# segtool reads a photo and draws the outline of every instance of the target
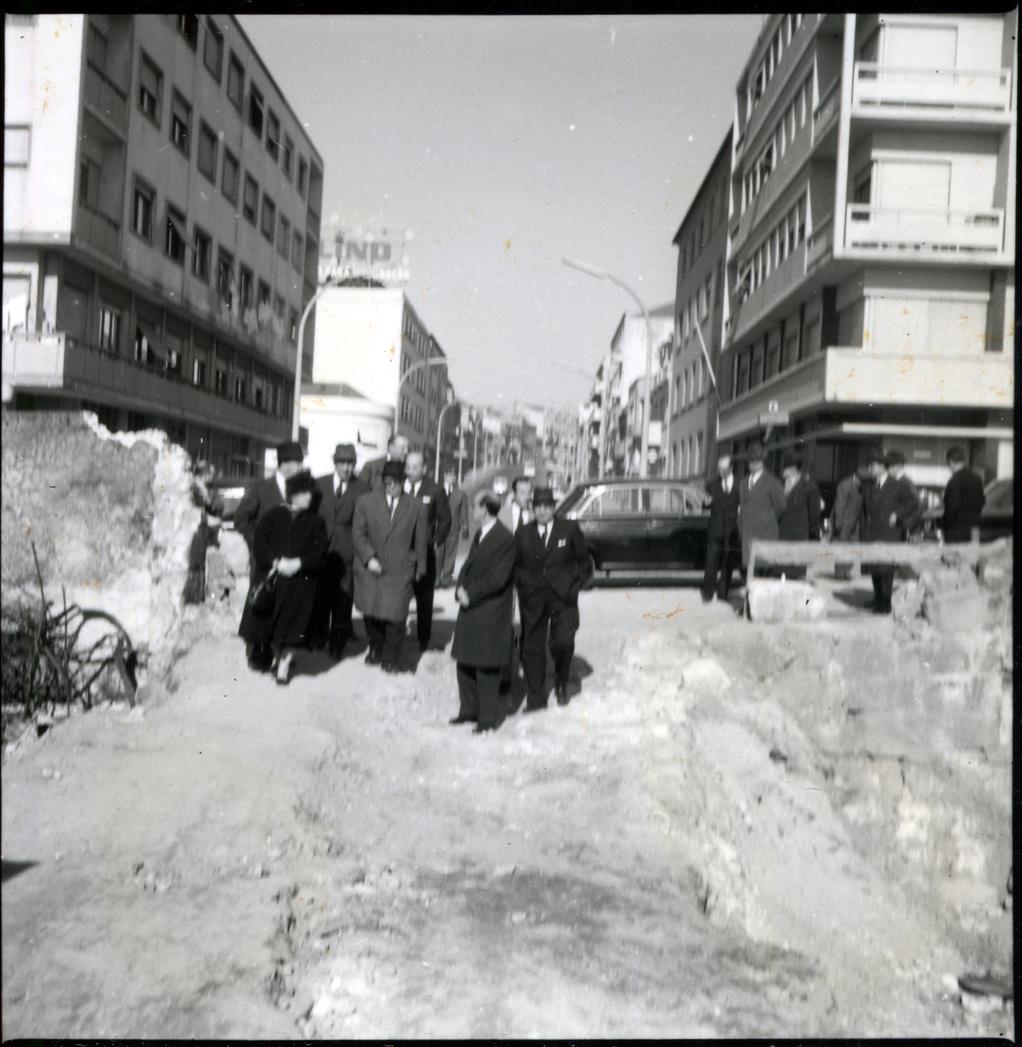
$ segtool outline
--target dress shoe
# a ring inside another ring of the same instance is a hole
[[[277,685],[286,686],[290,681],[293,660],[291,655],[286,655],[279,660],[276,666],[275,678]]]
[[[567,684],[563,682],[558,682],[555,686],[555,692],[557,704],[562,706],[567,705],[569,700],[567,692]]]
[[[449,725],[458,725],[466,723],[478,723],[477,719],[474,717],[463,716],[459,714],[459,715],[449,720]]]
[[[496,724],[489,724],[485,725],[477,723],[473,731],[474,734],[479,734],[494,731],[498,728]]]
[[[381,662],[381,655],[371,649],[367,653],[364,664],[371,665],[379,665]]]

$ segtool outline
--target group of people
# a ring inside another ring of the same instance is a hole
[[[742,571],[747,571],[752,540],[804,541],[821,539],[824,502],[816,485],[802,473],[803,461],[797,452],[788,452],[782,460],[782,480],[765,468],[765,454],[762,445],[756,442],[747,450],[748,474],[739,482],[734,476],[730,454],[718,457],[718,475],[705,487],[710,503],[707,552],[702,590],[703,600],[726,599],[740,551]],[[919,493],[905,473],[905,457],[900,451],[872,449],[864,471],[857,470],[838,484],[831,516],[831,540],[835,542],[903,542],[917,534],[924,515]],[[954,446],[946,452],[951,475],[944,493],[944,509],[938,532],[946,543],[967,542],[978,525],[985,499],[982,478],[966,465],[964,450]],[[890,614],[895,567],[887,565],[867,565],[874,591],[871,609],[878,614]],[[805,577],[805,568],[785,567],[788,577]],[[837,577],[849,578],[851,567],[837,564]],[[777,573],[767,565],[763,565],[764,574]]]

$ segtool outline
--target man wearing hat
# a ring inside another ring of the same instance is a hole
[[[906,486],[889,475],[887,456],[881,450],[872,450],[867,461],[873,483],[864,490],[864,517],[863,540],[867,542],[900,542],[904,540],[906,525],[918,512],[918,503]],[[895,567],[886,565],[863,564],[863,570],[872,575],[874,597],[871,609],[876,613],[890,613]]]
[[[253,555],[253,546],[255,529],[260,519],[272,508],[286,502],[286,481],[301,471],[305,453],[298,442],[290,441],[281,444],[276,449],[277,467],[274,475],[250,487],[234,512],[233,521],[234,527],[244,538],[249,549],[251,593],[266,574],[258,566]],[[260,671],[268,671],[272,662],[272,652],[267,644],[251,643],[247,644],[250,667]]]
[[[381,666],[386,672],[398,672],[398,661],[414,584],[426,575],[429,530],[425,507],[416,499],[403,491],[404,462],[388,461],[383,465],[380,488],[362,494],[355,503],[352,534],[354,553],[354,602],[363,615],[369,644],[366,664]]]
[[[976,472],[966,466],[965,454],[961,447],[953,446],[948,451],[946,457],[951,473],[943,495],[943,516],[940,524],[945,543],[970,542],[973,528],[979,528],[982,510],[985,504],[985,494],[982,479]]]
[[[353,476],[356,460],[355,446],[350,444],[338,444],[333,455],[335,469],[333,474],[317,478],[316,483],[321,495],[318,510],[325,522],[329,539],[329,545],[317,592],[314,645],[321,646],[328,641],[331,657],[342,659],[346,641],[353,637],[352,614],[354,584],[353,579],[353,551],[352,529],[355,505],[358,498],[370,489],[363,481]]]
[[[789,450],[782,459],[782,474],[786,507],[779,521],[779,539],[785,541],[806,541],[819,539],[822,503],[818,487],[803,475],[801,454]],[[793,578],[805,578],[806,567],[793,565],[785,568],[787,576]]]
[[[705,490],[710,499],[709,518],[707,532],[707,549],[702,590],[702,601],[709,602],[715,594],[724,602],[728,597],[734,560],[738,550],[739,484],[733,473],[731,454],[721,452],[718,456],[718,476],[706,484]]]
[[[750,560],[751,544],[754,539],[777,540],[779,536],[779,522],[786,509],[784,490],[779,480],[765,468],[765,456],[762,444],[756,441],[746,450],[749,473],[743,480],[740,486],[739,524],[741,533],[743,564],[747,569]]]
[[[548,642],[555,666],[555,693],[559,705],[568,704],[567,690],[576,632],[579,626],[578,592],[591,578],[591,561],[581,528],[575,521],[553,518],[555,500],[551,488],[544,487],[535,489],[532,502],[534,519],[516,531],[516,584],[522,627],[522,661],[526,683],[527,713],[544,708],[548,702],[545,681]]]
[[[446,588],[454,585],[454,573],[460,539],[467,539],[469,535],[469,502],[466,491],[458,483],[456,470],[448,468],[444,472],[444,491],[447,498],[452,522],[448,536],[443,548],[439,587]]]
[[[907,492],[906,499],[906,506],[910,495],[915,507],[915,511],[908,514],[903,522],[904,536],[908,538],[919,529],[923,516],[923,512],[920,493],[905,472],[905,456],[901,451],[891,449],[886,455],[889,477],[904,487]]]
[[[404,492],[417,500],[424,508],[428,524],[427,539],[427,572],[414,586],[417,637],[420,649],[423,653],[429,648],[432,632],[433,607],[437,576],[437,553],[446,541],[451,528],[451,515],[444,489],[425,473],[425,462],[423,452],[418,449],[408,452],[405,461]]]
[[[382,487],[384,465],[388,462],[398,462],[403,466],[409,450],[409,445],[407,437],[395,432],[388,440],[386,456],[371,460],[365,464],[359,476],[362,480],[371,490],[376,490]]]

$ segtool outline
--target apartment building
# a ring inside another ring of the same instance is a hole
[[[88,408],[113,430],[159,427],[196,457],[205,457],[230,476],[261,474],[268,449],[291,433],[298,319],[315,288],[323,181],[323,159],[235,18],[221,15],[39,15],[5,16],[4,284],[3,393],[5,405],[18,409]]]
[[[796,444],[803,446],[808,469],[825,489],[862,462],[870,443],[905,451],[909,474],[920,483],[941,483],[947,474],[943,458],[950,443],[965,445],[971,464],[989,478],[1012,473],[1013,401],[1017,12],[992,14],[783,14],[769,18],[737,85],[732,154],[719,441],[738,452],[768,431],[773,454]]]
[[[675,344],[670,368],[665,441],[667,475],[692,482],[704,477],[712,470],[715,454],[718,397],[712,378],[718,373],[722,330],[732,147],[730,128],[672,241],[678,249]],[[712,364],[712,375],[706,364],[703,342]]]

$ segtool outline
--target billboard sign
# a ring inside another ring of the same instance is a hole
[[[349,227],[334,225],[331,233],[324,237],[319,276],[321,282],[334,277],[371,278],[389,286],[404,285],[410,278],[407,246],[412,234],[407,229],[393,230],[385,228]]]

